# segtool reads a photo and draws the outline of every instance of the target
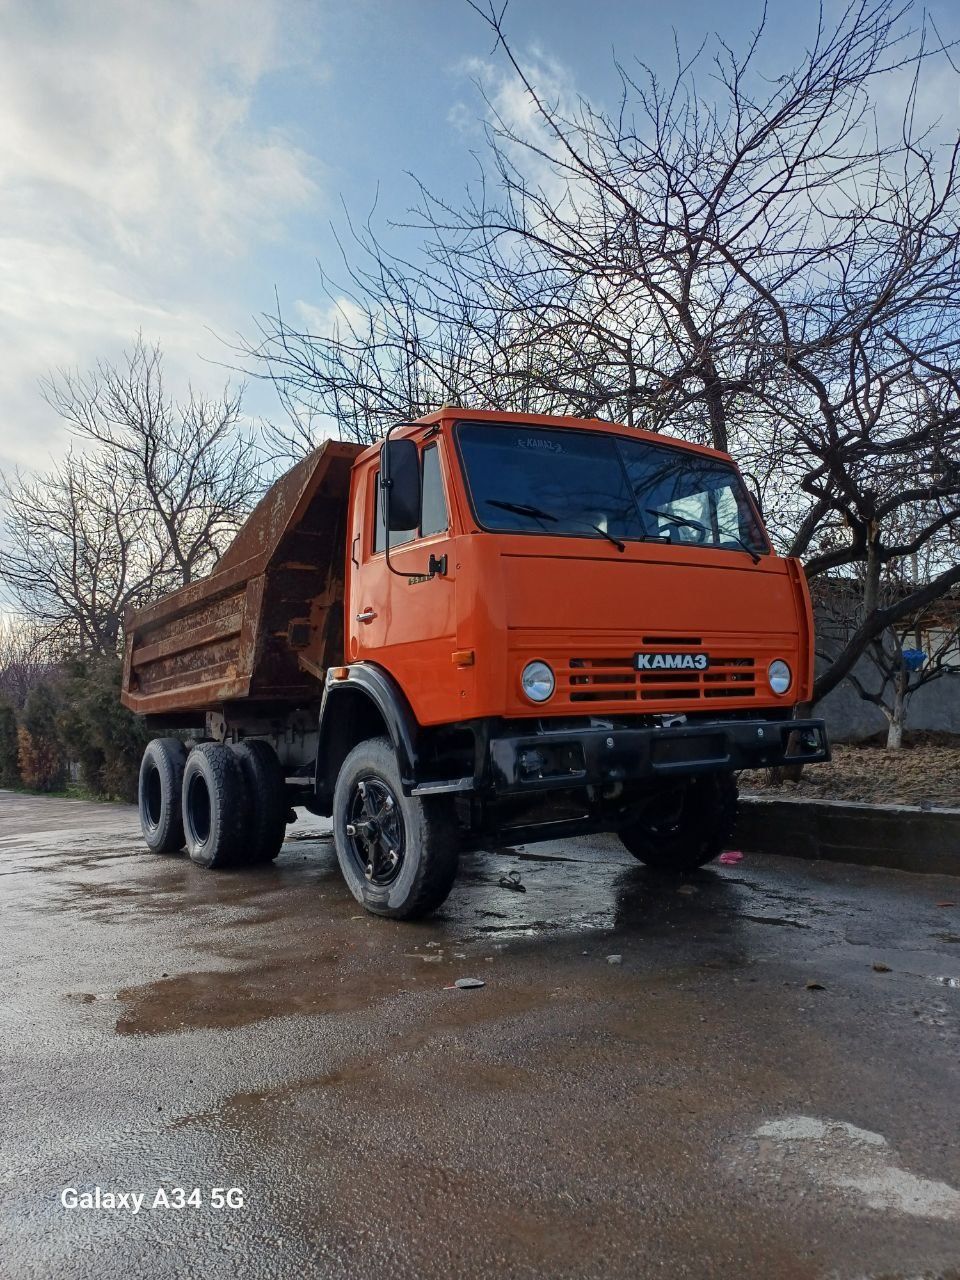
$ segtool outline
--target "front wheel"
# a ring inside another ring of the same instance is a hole
[[[643,817],[619,831],[620,837],[627,850],[646,865],[657,871],[672,873],[690,872],[709,862],[720,853],[733,832],[737,811],[737,784],[733,774],[719,773],[696,777],[658,797]]]
[[[408,797],[403,794],[395,753],[388,739],[378,738],[359,743],[345,759],[335,783],[333,803],[333,830],[338,862],[351,894],[369,911],[380,916],[409,919],[429,914],[445,900],[455,880],[458,863],[458,834],[453,807],[448,797]]]

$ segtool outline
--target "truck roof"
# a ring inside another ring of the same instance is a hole
[[[551,415],[495,410],[484,410],[455,406],[445,406],[439,410],[421,417],[395,433],[398,439],[414,433],[422,427],[453,421],[465,421],[528,425],[574,430],[588,430],[600,433],[621,435],[633,439],[639,438],[654,444],[676,448],[721,459],[727,462],[733,461],[728,453],[675,437],[596,418],[583,419],[571,416]],[[364,461],[378,451],[382,443],[381,438],[359,455],[357,462]]]

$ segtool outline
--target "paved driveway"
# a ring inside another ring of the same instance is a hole
[[[461,880],[440,917],[412,926],[370,919],[348,898],[323,830],[296,828],[275,867],[221,875],[141,852],[132,809],[0,794],[0,857],[4,974],[0,1020],[0,1273],[5,1277],[459,1277],[901,1277],[960,1275],[960,882],[761,857],[706,871],[678,886],[654,880],[607,838],[465,857]],[[501,889],[499,876],[516,870],[527,892]],[[482,989],[450,989],[457,977],[482,978]]]

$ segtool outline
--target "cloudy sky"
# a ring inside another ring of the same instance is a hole
[[[7,0],[0,0],[0,465],[38,466],[63,449],[67,437],[38,393],[37,380],[53,366],[88,366],[98,357],[115,358],[138,332],[163,342],[172,379],[215,390],[226,376],[216,363],[229,359],[224,341],[253,331],[252,317],[272,306],[275,289],[285,310],[306,313],[322,303],[315,264],[318,259],[336,275],[337,256],[330,224],[344,225],[343,206],[363,218],[377,197],[384,214],[399,215],[412,200],[411,170],[434,188],[455,195],[472,174],[471,149],[479,146],[477,77],[523,112],[491,50],[491,34],[464,0]],[[511,0],[508,27],[514,44],[555,86],[605,102],[612,91],[611,51],[659,66],[670,60],[674,28],[691,51],[723,15],[723,35],[735,45],[760,16],[760,1],[671,0]],[[812,0],[771,0],[771,57],[805,43],[817,11]],[[942,32],[960,27],[954,0],[932,6]],[[275,408],[266,388],[255,386],[247,400],[250,411],[269,415]],[[943,111],[958,116],[957,96],[952,90]]]

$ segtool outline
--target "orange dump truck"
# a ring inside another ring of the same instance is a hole
[[[122,702],[162,730],[186,731],[149,742],[140,771],[140,816],[146,843],[155,852],[187,851],[203,867],[252,865],[277,856],[294,803],[332,819],[337,856],[349,888],[368,911],[410,918],[438,907],[453,884],[463,839],[516,843],[593,831],[616,831],[631,854],[657,869],[684,872],[713,859],[730,835],[735,817],[737,769],[829,759],[823,722],[794,716],[812,692],[813,616],[801,566],[772,552],[759,512],[730,458],[713,450],[604,422],[447,408],[413,423],[400,424],[369,449],[328,441],[279,480],[259,504],[211,575],[128,617]]]

